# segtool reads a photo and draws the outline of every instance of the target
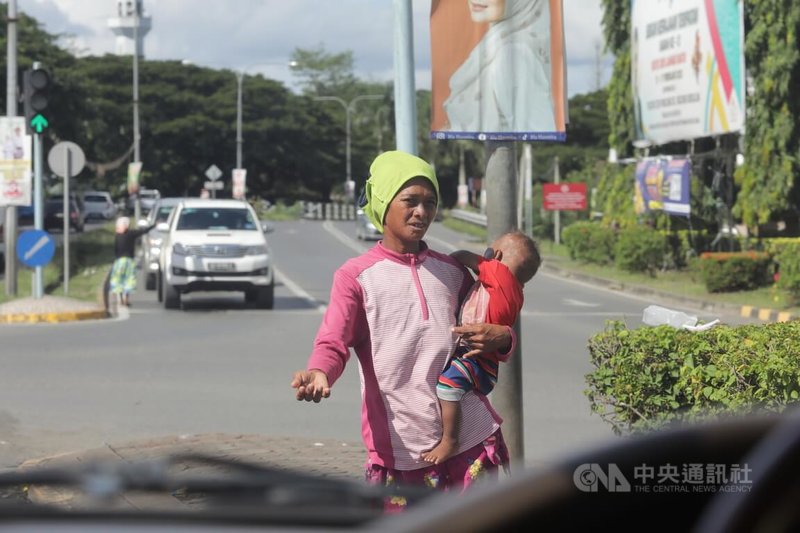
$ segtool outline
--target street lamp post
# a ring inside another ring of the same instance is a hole
[[[345,191],[347,194],[347,186],[352,183],[351,166],[351,114],[355,109],[355,105],[358,101],[365,100],[376,100],[383,99],[383,95],[372,94],[370,95],[360,95],[355,97],[348,102],[341,98],[334,96],[320,96],[313,98],[318,101],[332,101],[337,102],[345,108],[346,118],[346,176]]]

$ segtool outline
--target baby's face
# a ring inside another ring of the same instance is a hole
[[[516,274],[516,268],[518,267],[517,260],[519,254],[515,253],[517,249],[517,244],[514,239],[506,235],[504,235],[495,240],[491,245],[491,249],[494,250],[494,257],[500,260],[504,265],[508,267],[511,272]]]

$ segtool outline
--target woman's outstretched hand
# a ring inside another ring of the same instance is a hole
[[[328,398],[330,395],[330,388],[326,374],[320,370],[303,370],[295,372],[290,386],[296,390],[296,399],[299,401],[313,401],[318,404],[322,398]]]
[[[492,353],[494,352],[505,353],[511,348],[512,342],[512,338],[508,327],[494,324],[483,323],[481,324],[471,324],[454,327],[452,331],[456,334],[461,336],[462,340],[470,347],[470,351],[463,356],[467,357],[473,357],[485,353]]]

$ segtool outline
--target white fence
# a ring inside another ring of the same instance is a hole
[[[303,218],[314,220],[356,220],[356,207],[352,204],[325,203],[319,202],[302,202],[303,208]]]
[[[485,227],[487,226],[487,216],[483,214],[468,211],[457,209],[453,209],[449,212],[451,217]]]

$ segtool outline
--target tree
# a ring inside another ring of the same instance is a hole
[[[306,93],[318,95],[335,94],[340,95],[350,89],[356,82],[354,71],[354,59],[352,50],[339,53],[328,53],[321,43],[316,48],[310,49],[297,48],[292,52],[291,64],[294,76],[300,79],[301,86]]]
[[[745,45],[746,63],[754,90],[748,101],[745,142],[745,164],[736,171],[736,179],[741,188],[734,211],[749,227],[764,223],[772,219],[789,215],[796,220],[800,207],[800,82],[800,4],[791,0],[747,0],[746,5],[746,21],[747,31]]]

